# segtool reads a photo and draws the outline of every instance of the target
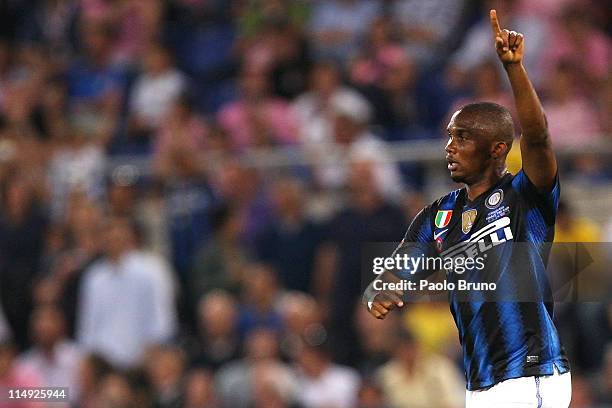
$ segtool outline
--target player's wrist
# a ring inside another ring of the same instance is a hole
[[[508,72],[510,70],[523,68],[522,60],[518,61],[510,62],[502,62],[503,64],[504,70],[505,68]]]

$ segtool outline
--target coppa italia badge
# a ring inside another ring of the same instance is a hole
[[[436,215],[435,220],[435,226],[438,228],[443,228],[447,226],[451,220],[453,211],[451,210],[439,210]]]
[[[462,231],[465,235],[466,234],[470,231],[473,225],[477,215],[477,210],[475,209],[471,209],[462,213]]]

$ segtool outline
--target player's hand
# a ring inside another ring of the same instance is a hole
[[[370,314],[371,314],[378,319],[384,319],[389,312],[394,309],[403,307],[404,304],[401,298],[396,294],[388,292],[383,293],[378,293],[370,303],[369,301],[367,306]]]
[[[499,57],[503,64],[521,63],[524,53],[524,38],[523,34],[505,29],[502,30],[497,17],[496,10],[490,10],[490,20],[495,42],[496,50]]]

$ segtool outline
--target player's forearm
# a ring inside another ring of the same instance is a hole
[[[504,64],[504,66],[510,81],[515,100],[515,103],[520,124],[522,129],[522,135],[526,142],[535,144],[539,143],[546,142],[548,137],[546,118],[541,103],[522,63]]]

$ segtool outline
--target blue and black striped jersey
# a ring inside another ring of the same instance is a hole
[[[517,175],[507,174],[494,186],[471,202],[465,188],[451,192],[423,209],[409,227],[403,242],[406,249],[411,246],[406,243],[419,243],[431,246],[438,257],[483,256],[486,260],[486,268],[482,270],[470,270],[462,274],[448,272],[446,281],[495,282],[497,290],[492,297],[476,290],[464,292],[452,289],[449,293],[450,308],[458,329],[464,356],[463,360],[468,390],[487,388],[506,379],[528,376],[553,374],[554,365],[561,374],[569,370],[569,364],[553,323],[553,303],[546,269],[551,243],[554,237],[554,228],[560,190],[558,178],[550,192],[539,193],[524,172],[520,171]]]

